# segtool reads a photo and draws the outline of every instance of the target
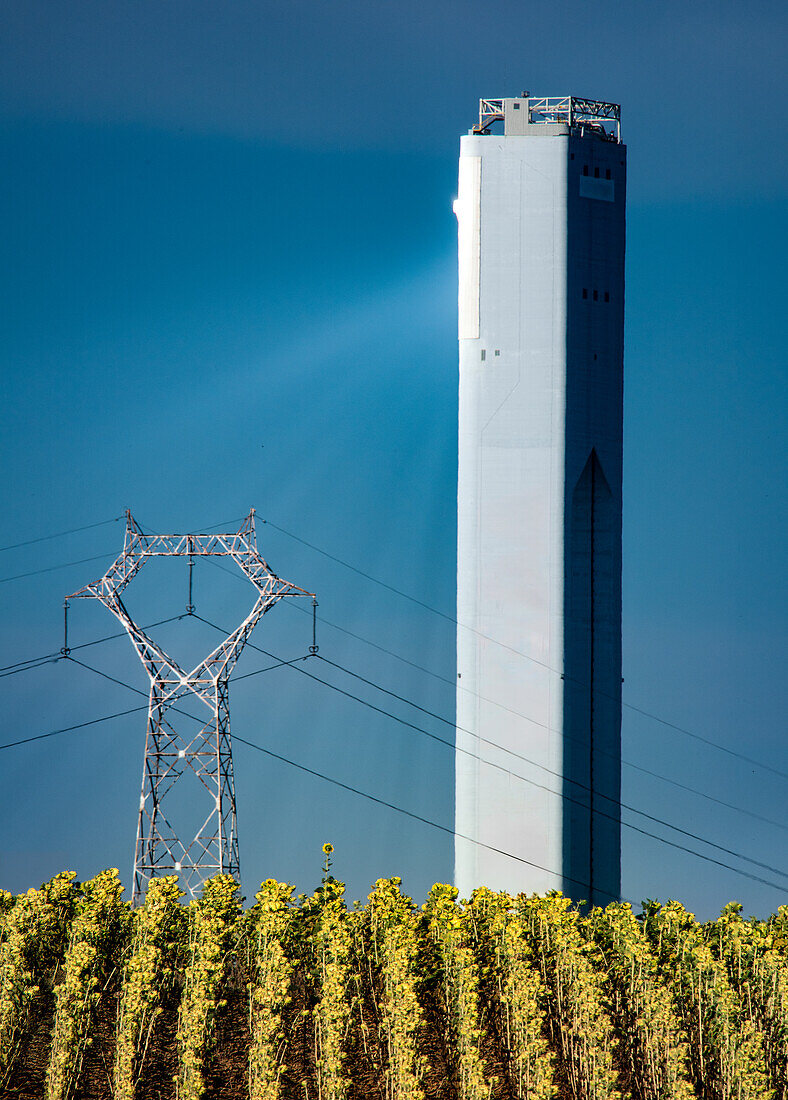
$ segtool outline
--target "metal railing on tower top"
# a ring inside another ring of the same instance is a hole
[[[526,106],[529,124],[565,123],[571,128],[588,126],[609,139],[621,142],[621,109],[619,104],[572,96],[556,97],[536,97],[525,95],[516,98]],[[504,107],[505,99],[480,99],[479,122],[472,129],[473,134],[483,134],[488,132],[491,125],[504,119]],[[604,123],[614,123],[614,132],[606,128]]]

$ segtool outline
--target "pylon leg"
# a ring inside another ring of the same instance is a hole
[[[207,878],[216,873],[227,873],[240,877],[240,868],[229,713],[229,693],[227,679],[217,679],[210,694],[202,699],[212,711],[209,721],[188,738],[177,732],[165,716],[182,696],[172,694],[165,685],[153,682],[151,689],[133,878],[133,905],[141,901],[151,876],[178,873],[188,894],[194,898]],[[162,811],[164,797],[184,775],[194,774],[203,789],[201,803],[206,817],[191,839],[166,818]]]

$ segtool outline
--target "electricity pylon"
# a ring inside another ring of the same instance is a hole
[[[127,632],[150,678],[150,697],[135,854],[132,901],[135,905],[144,895],[147,882],[152,876],[176,872],[191,897],[212,874],[223,872],[239,877],[240,870],[229,714],[229,677],[255,624],[283,597],[316,597],[275,575],[258,552],[253,508],[237,533],[156,535],[143,533],[128,510],[123,551],[102,578],[67,597],[66,601],[78,598],[98,598],[119,620]],[[189,557],[190,567],[198,556],[224,556],[232,558],[258,591],[258,599],[244,621],[197,666],[187,673],[131,619],[120,595],[147,559],[154,557]],[[180,840],[165,814],[165,797],[188,768],[204,787],[207,815],[193,838]],[[211,716],[194,735],[177,732],[172,708],[180,698],[192,694],[205,705]]]

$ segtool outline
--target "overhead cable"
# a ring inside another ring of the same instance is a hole
[[[455,837],[469,842],[477,846],[542,871],[589,890],[593,889],[590,884],[528,860],[511,852],[485,843],[460,833],[446,826],[408,810],[400,806],[322,773],[274,752],[237,735],[233,735],[233,740],[241,743],[279,761],[349,792]]]
[[[491,846],[450,829],[396,805],[385,801],[297,763],[254,744],[235,734],[233,739],[274,757],[303,771],[307,772],[347,790],[385,806],[412,818],[485,848],[560,877],[560,873],[533,863],[508,851]],[[319,678],[314,676],[298,666],[297,662],[309,659],[308,655],[288,661],[282,660],[254,645],[259,651],[275,660],[275,665],[246,674],[244,678],[262,673],[278,667],[291,666],[318,682],[382,714],[401,724],[423,733],[438,740],[442,740],[390,713]],[[781,892],[785,888],[755,875],[717,860],[642,829],[629,823],[621,821],[622,825],[702,860],[714,864],[741,876],[760,883]],[[146,704],[99,718],[0,745],[1,750],[49,738],[95,725],[147,709]],[[146,694],[140,690],[80,662],[74,662],[141,695]],[[516,773],[508,773],[559,797],[566,797],[524,777],[516,776]],[[589,889],[589,884],[575,879],[567,879]],[[186,716],[199,721],[194,715],[181,711]],[[216,625],[204,620],[209,625],[220,631]],[[607,817],[601,811],[597,811],[600,816]]]
[[[108,551],[107,553],[95,555],[90,557],[62,563],[6,577],[0,577],[0,584],[43,574],[72,566],[110,558],[117,557],[117,551]],[[0,552],[59,537],[73,532],[86,530],[124,519],[125,515],[112,518],[113,519],[55,534],[0,548]],[[203,531],[208,532],[220,527],[237,522],[236,519],[219,524],[213,524],[202,528]]]
[[[0,745],[0,750],[3,750],[41,740],[46,739],[112,720],[113,719],[148,709],[147,705],[143,705],[95,719],[77,723],[71,726],[59,728],[54,730],[9,742]]]
[[[689,831],[610,796],[562,773],[551,769],[520,753],[462,727],[442,716],[325,657],[318,653],[318,660],[369,686],[453,728],[474,738],[481,743],[502,751],[519,760],[538,768],[545,773],[604,799],[618,809],[629,811],[710,846],[729,855],[745,860],[772,872],[788,878],[788,872],[764,863]],[[474,754],[470,754],[482,763],[499,768],[518,778],[527,778]],[[429,732],[432,738],[459,752],[468,751],[447,740]],[[561,798],[567,797],[561,792]],[[594,814],[601,812],[595,809]]]
[[[582,686],[589,686],[582,681],[569,677],[565,673],[510,645],[458,621],[455,617],[438,609],[392,585],[379,579],[267,519],[261,521],[301,544],[385,589],[417,605],[462,629],[466,629],[480,637],[556,675]],[[702,735],[689,730],[634,704],[621,700],[622,707],[738,759],[788,779],[788,773],[765,764],[761,761],[738,752]],[[608,693],[598,691],[602,696]]]
[[[696,788],[627,760],[615,754],[600,748],[596,750],[604,756],[621,760],[622,765],[687,792],[698,796],[710,802],[788,832],[788,825],[706,793]],[[321,622],[366,644],[450,686],[455,686],[453,681],[406,658],[368,639],[322,617]],[[460,690],[465,691],[484,702],[489,703],[530,723],[553,733],[560,733],[554,727],[535,719],[460,685]],[[209,564],[243,581],[242,577],[233,570],[229,569],[213,559],[208,559]],[[511,755],[518,755],[511,750],[495,742],[486,742],[501,751]],[[585,742],[574,736],[563,734],[566,740],[586,746]],[[292,607],[303,614],[312,613],[293,602]],[[781,776],[780,771],[761,764],[761,768]],[[444,718],[438,718],[448,724],[458,727]],[[374,685],[385,691],[380,685]],[[410,702],[414,706],[418,705]]]
[[[622,765],[717,805],[784,831],[788,831],[788,824],[767,817],[738,805],[726,801],[694,787],[621,757]],[[365,637],[322,617],[322,624],[347,635],[453,688],[455,682]],[[64,656],[60,651],[54,652],[0,667],[0,678],[59,662]],[[554,728],[494,700],[483,696],[462,685],[460,689],[525,721],[555,733]],[[71,647],[72,652],[128,636],[124,630]],[[144,629],[150,629],[187,617],[185,612],[148,625]],[[376,688],[404,701],[428,714],[432,713],[405,699],[375,683]],[[491,741],[485,742],[508,754],[518,755],[511,750]],[[234,577],[238,574],[214,561],[208,561]],[[311,611],[293,603],[289,605],[301,613],[311,615]],[[603,756],[612,758],[617,755],[600,748],[596,750]],[[441,716],[435,715],[436,719],[451,725],[455,725]],[[344,669],[349,675],[359,676],[350,670]],[[579,742],[579,738],[569,737],[570,741]],[[255,672],[234,678],[242,679]],[[244,581],[243,577],[238,575],[238,579]]]
[[[14,544],[10,544],[0,548],[0,552],[2,552],[27,546],[72,534],[92,529],[122,520],[125,516],[119,515],[105,520],[83,526],[38,537]]]
[[[0,584],[4,584],[13,581],[43,574],[58,570],[72,566],[109,558],[116,556],[116,552],[108,551],[108,552],[81,559],[76,560],[18,574],[8,577],[0,578]]]
[[[492,761],[487,760],[428,731],[340,687],[309,672],[304,668],[293,665],[295,670],[310,679],[396,722],[401,725],[473,758],[485,765],[501,771],[513,778],[519,779],[562,800],[588,810],[588,805]],[[633,831],[725,869],[778,890],[784,891],[785,887],[696,851],[669,839],[650,832],[620,818],[595,808],[594,815],[605,818]],[[721,849],[728,854],[781,875],[786,873],[747,856],[727,849]],[[275,655],[250,642],[250,647],[273,659],[277,659]],[[218,631],[222,631],[221,627],[201,617],[195,616]],[[722,848],[713,842],[688,834],[712,847]],[[679,832],[686,831],[658,819],[653,819]]]
[[[399,661],[405,665],[453,688],[459,687],[461,691],[529,723],[552,732],[558,732],[555,728],[477,692],[442,675],[328,619],[322,616],[321,623]],[[601,748],[596,748],[598,754],[613,759],[620,759],[621,765],[717,805],[779,829],[788,831],[788,824],[762,815],[738,805],[719,798],[690,785],[686,784]],[[289,607],[303,614],[311,614],[308,610],[292,602]],[[563,734],[567,740],[585,745],[579,738]],[[496,745],[501,751],[510,752],[502,746]]]
[[[30,667],[34,668],[50,662],[55,663],[67,656],[61,651],[56,651],[50,654],[43,655],[0,668],[0,678],[4,678],[2,674],[13,675],[19,671],[24,671]],[[120,638],[124,638],[128,636],[124,630],[116,633],[73,646],[69,646],[69,652],[77,651]],[[149,630],[186,617],[186,612],[143,626],[143,630]]]

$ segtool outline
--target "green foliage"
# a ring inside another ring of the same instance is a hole
[[[774,950],[788,960],[788,905],[783,905],[778,908],[777,912],[770,917],[767,923],[769,932]]]
[[[0,941],[4,938],[5,934],[6,920],[7,915],[15,905],[16,899],[14,895],[7,891],[0,889]]]
[[[488,1100],[491,1084],[486,1081],[484,1065],[480,1053],[479,983],[480,977],[472,946],[472,923],[468,915],[456,903],[458,892],[455,887],[437,883],[432,889],[424,906],[431,937],[436,946],[439,958],[443,995],[450,1035],[450,1043],[457,1051],[459,1094],[461,1100]]]
[[[249,1058],[249,1100],[277,1100],[279,1093],[279,1080],[284,1068],[282,1055],[285,1039],[282,1020],[283,1009],[290,999],[290,984],[295,965],[293,957],[294,922],[296,913],[293,900],[294,887],[269,878],[262,885],[256,896],[256,903],[249,911],[246,919],[251,979],[249,983],[249,1013],[251,1040]]]
[[[327,873],[331,865],[326,860],[323,883],[311,897],[303,896],[296,926],[300,955],[310,970],[312,979],[319,992],[319,1000],[314,1013],[318,1100],[346,1100],[350,1083],[345,1068],[345,1042],[350,1024],[352,1007],[351,988],[353,973],[353,953],[356,915],[348,913],[344,900],[344,886]]]
[[[741,1003],[729,981],[725,965],[715,958],[703,929],[680,903],[672,901],[663,906],[650,903],[644,914],[646,932],[655,948],[660,969],[671,983],[684,1027],[689,1036],[691,1069],[696,1085],[709,1100],[770,1100],[775,1095],[769,1086],[761,1038],[742,1011]]]
[[[788,961],[780,949],[780,913],[770,922],[742,919],[739,903],[729,903],[717,921],[706,926],[707,937],[716,956],[725,963],[729,977],[739,997],[744,1015],[761,1034],[771,1084],[778,1100],[788,1100]],[[788,918],[788,909],[783,908]]]
[[[0,1089],[5,1085],[16,1055],[20,1038],[26,1023],[27,1014],[38,987],[38,982],[43,973],[57,963],[63,952],[67,927],[72,916],[75,894],[73,871],[57,875],[38,890],[31,890],[17,898],[3,890],[0,905],[2,916],[2,939],[0,943]]]
[[[131,943],[124,967],[123,982],[119,1004],[113,1077],[113,1100],[133,1100],[154,1025],[162,1010],[162,999],[165,992],[174,982],[176,962],[185,926],[185,911],[178,901],[184,893],[179,889],[176,875],[150,879],[144,905],[133,912],[131,926]]]
[[[378,879],[369,897],[366,915],[368,926],[370,950],[382,982],[381,1025],[387,1048],[386,1093],[387,1100],[424,1100],[421,1084],[427,1061],[417,1050],[417,1035],[423,1024],[423,1016],[418,997],[419,916],[411,899],[400,892],[401,879],[396,877],[388,880]]]
[[[187,906],[188,942],[185,970],[185,982],[178,1018],[177,1040],[179,1056],[179,1072],[176,1078],[178,1100],[201,1100],[205,1089],[204,1062],[213,1042],[217,1009],[221,1006],[219,992],[229,956],[233,947],[240,907],[237,884],[230,875],[220,873],[205,883],[201,898]]]
[[[512,915],[513,899],[505,893],[495,893],[485,888],[474,891],[469,906],[479,956],[483,959],[483,972],[498,1001],[502,1019],[503,1040],[516,1096],[522,1100],[552,1100],[556,1093],[553,1077],[554,1058],[546,1039],[546,1018],[541,1004],[544,994],[537,961],[521,922]]]
[[[582,924],[583,930],[597,945],[602,953],[613,1015],[622,1044],[621,1054],[629,1069],[635,1095],[643,1100],[692,1100],[695,1094],[688,1077],[687,1047],[669,989],[660,980],[656,961],[642,927],[633,914],[629,903],[611,903],[606,909],[594,908]]]
[[[92,1042],[90,1029],[102,990],[102,980],[106,980],[114,952],[123,945],[124,934],[129,922],[130,912],[121,900],[123,888],[115,868],[102,872],[83,886],[76,901],[68,946],[65,955],[63,980],[55,989],[55,1015],[46,1085],[46,1100],[68,1100],[73,1095],[79,1076],[86,1046]]]
[[[582,936],[579,917],[570,900],[558,892],[544,897],[519,895],[516,901],[516,910],[526,941],[539,961],[543,980],[548,992],[547,1005],[551,1029],[559,1048],[574,1100],[620,1100],[621,1095],[613,1062],[616,1040],[609,1014],[602,970],[603,961],[597,948]]]

